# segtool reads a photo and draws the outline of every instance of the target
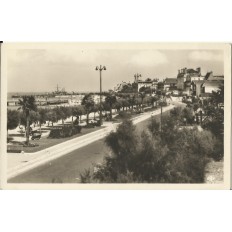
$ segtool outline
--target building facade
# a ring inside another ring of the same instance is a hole
[[[197,79],[198,80],[204,79],[203,75],[202,77],[201,74],[201,68],[199,67],[195,70],[190,68],[190,69],[185,68],[178,70],[177,81],[177,89],[180,90],[184,90],[189,91],[189,88],[191,88],[191,83],[192,81]]]

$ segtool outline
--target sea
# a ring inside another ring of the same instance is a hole
[[[33,96],[38,95],[46,95],[50,92],[8,92],[7,95],[7,100],[13,99],[12,98],[12,96],[17,95],[21,96],[28,95],[35,95]]]

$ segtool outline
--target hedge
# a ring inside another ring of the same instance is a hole
[[[49,136],[49,138],[61,138],[70,137],[81,132],[81,128],[83,127],[79,126],[66,125],[63,127],[58,127],[51,129]]]

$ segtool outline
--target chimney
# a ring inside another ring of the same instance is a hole
[[[200,74],[201,74],[201,68],[199,67],[195,70]]]

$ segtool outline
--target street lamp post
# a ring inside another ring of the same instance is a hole
[[[162,115],[163,111],[162,113],[163,109],[162,111],[163,103],[164,102],[163,99],[164,101],[163,96],[160,100],[161,111],[160,118],[160,130],[162,134]]]
[[[136,90],[137,98],[137,102],[138,100],[139,92],[138,85],[139,77],[141,77],[141,74],[136,73],[134,76],[135,80],[135,82],[137,85],[137,92]],[[137,112],[138,110],[138,104],[137,106]]]
[[[102,125],[102,71],[107,69],[106,68],[106,67],[101,65],[98,67],[97,65],[95,70],[100,72],[100,125]]]
[[[163,101],[161,101],[161,110],[160,123],[160,130],[162,134],[162,107]]]

